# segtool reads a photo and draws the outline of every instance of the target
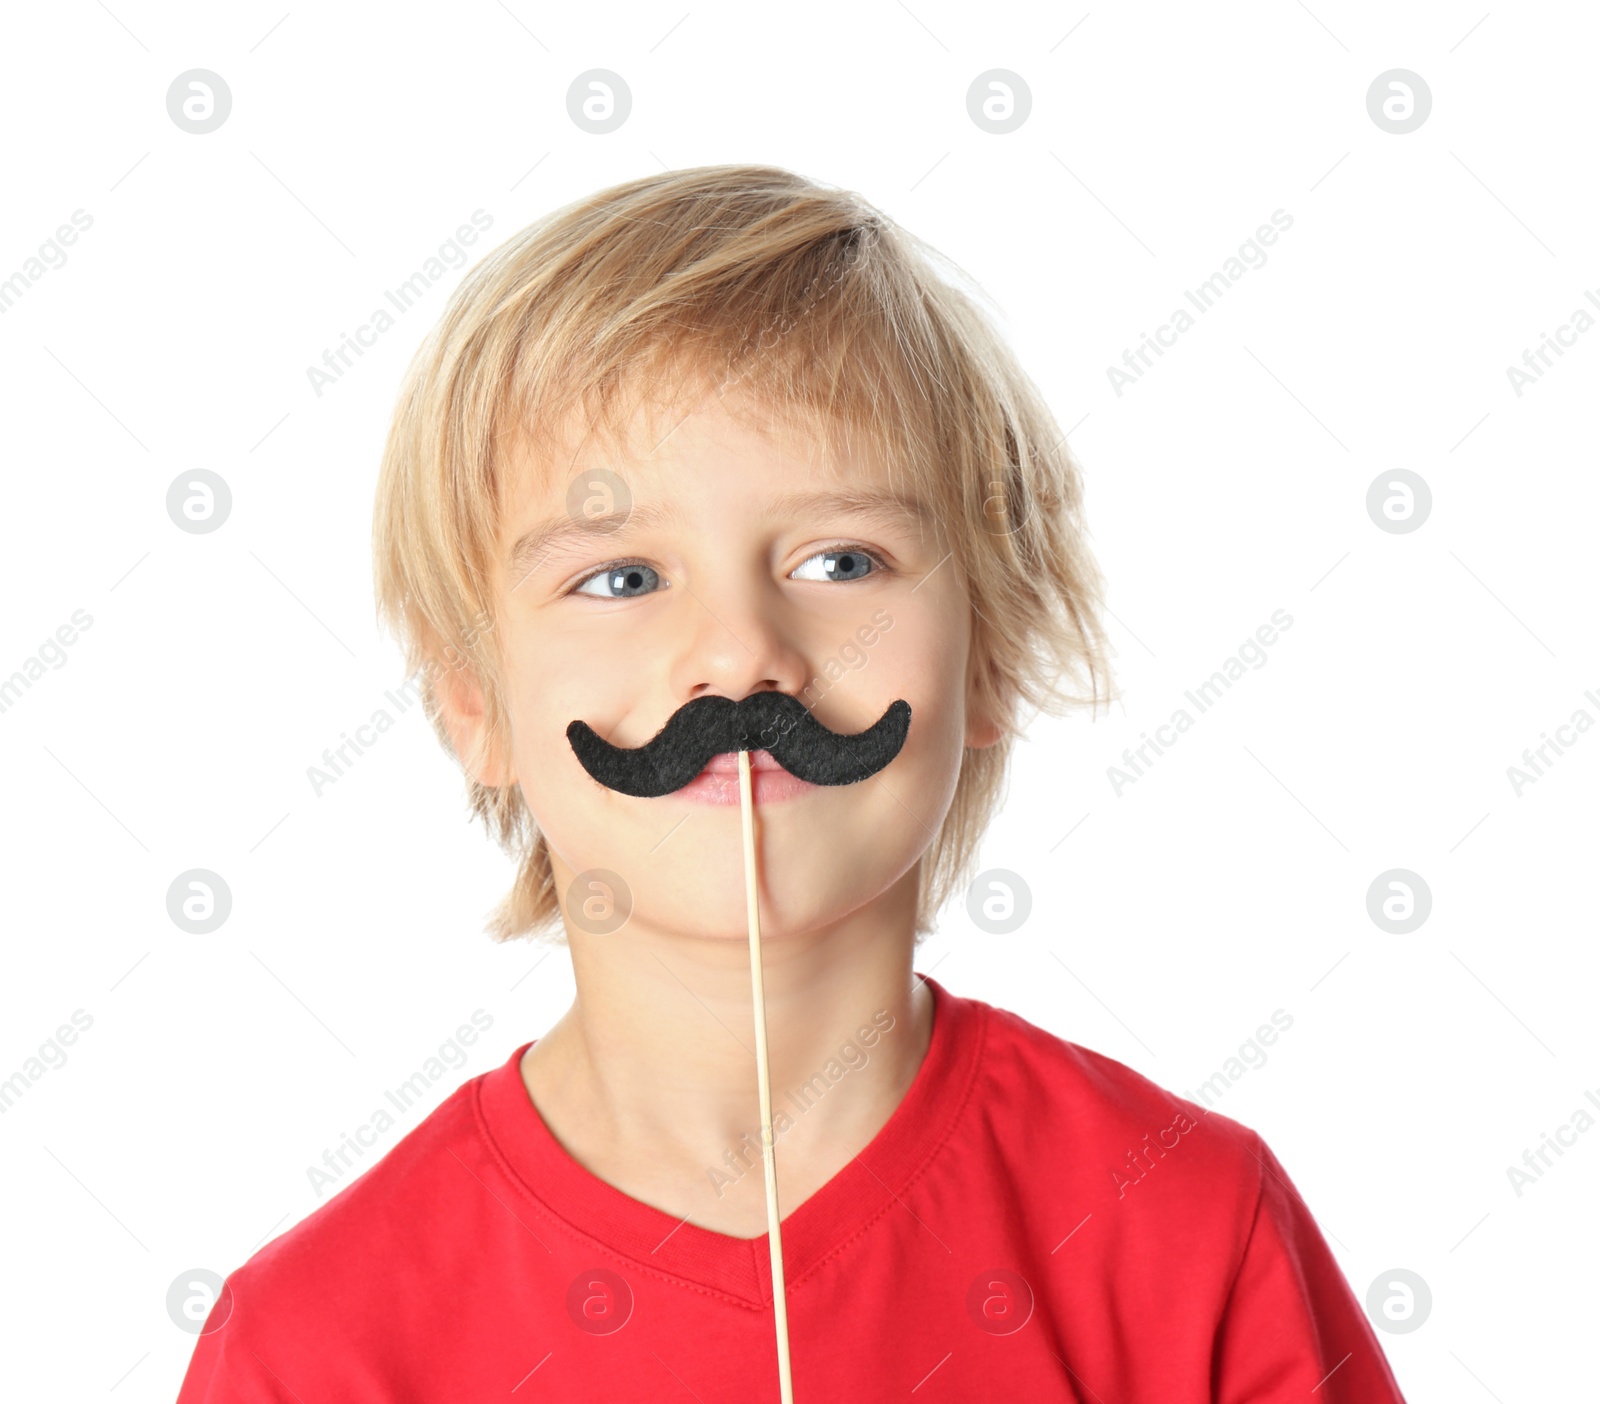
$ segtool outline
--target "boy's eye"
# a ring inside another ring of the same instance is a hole
[[[820,552],[809,558],[793,571],[792,578],[812,580],[851,580],[863,578],[881,563],[868,553],[858,548],[834,548]],[[815,562],[821,562],[821,573],[805,573]]]
[[[668,583],[651,567],[641,562],[619,562],[604,568],[579,583],[571,593],[609,599],[633,598],[653,591],[660,585]],[[863,578],[875,570],[883,569],[883,562],[874,555],[860,548],[832,548],[814,554],[793,571],[790,578],[806,580],[849,581]]]
[[[662,579],[654,569],[642,563],[623,562],[605,568],[580,583],[573,591],[610,599],[629,598],[650,592]],[[590,589],[597,584],[600,588]]]

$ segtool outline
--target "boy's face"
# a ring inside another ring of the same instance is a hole
[[[545,839],[567,924],[588,930],[581,903],[597,889],[573,880],[600,869],[624,880],[633,926],[669,934],[747,939],[737,756],[729,752],[691,786],[659,798],[633,797],[604,788],[582,768],[565,735],[576,718],[616,746],[635,747],[651,739],[676,710],[697,697],[775,690],[795,696],[831,731],[854,734],[875,723],[896,698],[911,704],[910,728],[900,753],[877,775],[843,786],[806,786],[752,751],[764,936],[815,930],[873,901],[907,875],[936,834],[953,796],[965,746],[991,746],[1000,732],[969,708],[968,684],[970,612],[964,591],[933,529],[902,510],[786,500],[838,492],[889,492],[888,471],[863,442],[828,466],[816,437],[800,429],[747,422],[744,402],[709,394],[688,412],[635,416],[624,451],[609,450],[570,419],[565,470],[543,471],[516,461],[494,568],[511,739],[508,756],[475,770],[486,785],[517,784]],[[482,726],[481,701],[467,669],[458,672],[444,708],[459,754],[470,756]],[[526,540],[545,525],[563,535]]]

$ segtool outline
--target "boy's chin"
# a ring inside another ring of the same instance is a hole
[[[738,809],[733,810],[726,831],[716,831],[703,819],[676,827],[662,843],[659,833],[611,835],[605,844],[577,845],[585,866],[575,875],[557,875],[563,890],[563,916],[568,929],[614,940],[655,935],[672,940],[748,941],[748,909]],[[871,921],[868,909],[886,899],[914,857],[886,844],[870,825],[851,822],[778,829],[775,807],[764,831],[758,830],[760,929],[764,941],[825,934],[850,917]],[[904,893],[886,903],[882,918],[889,924],[901,920]],[[592,841],[602,837],[598,831],[583,835]]]
[[[686,900],[671,900],[664,903],[641,901],[629,926],[640,933],[659,932],[679,940],[748,945],[750,928],[742,875],[725,891]],[[862,907],[859,894],[817,892],[814,886],[805,893],[788,894],[764,884],[760,897],[759,923],[762,945],[824,935],[831,927]]]

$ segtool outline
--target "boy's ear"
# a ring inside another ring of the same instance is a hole
[[[965,709],[966,725],[965,746],[972,749],[986,749],[996,744],[1003,736],[1003,729],[990,715],[984,698],[987,694],[980,693],[975,678],[969,677]]]
[[[497,756],[490,753],[487,716],[481,684],[470,668],[447,668],[436,682],[440,714],[456,755],[467,772],[482,785],[492,788],[502,788],[514,782],[508,768]]]
[[[967,715],[967,724],[965,745],[972,749],[985,749],[993,746],[1000,740],[1003,733],[1000,727],[986,716],[970,710]]]

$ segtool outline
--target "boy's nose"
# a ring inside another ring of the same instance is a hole
[[[769,601],[761,601],[748,591],[742,601],[734,601],[726,592],[714,603],[701,597],[692,606],[698,616],[687,627],[687,640],[673,659],[671,681],[674,695],[684,701],[705,694],[721,694],[737,700],[754,692],[772,689],[798,695],[808,681],[808,661]]]

